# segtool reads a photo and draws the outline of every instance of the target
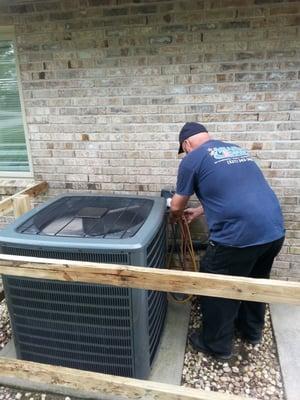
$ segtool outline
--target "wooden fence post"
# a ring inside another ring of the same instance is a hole
[[[16,218],[22,215],[26,212],[32,209],[32,206],[30,196],[26,194],[22,195],[20,195],[18,196],[13,198],[13,203],[14,215]]]

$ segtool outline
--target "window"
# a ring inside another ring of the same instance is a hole
[[[30,175],[30,167],[25,133],[25,125],[23,119],[23,115],[18,82],[18,69],[15,48],[14,35],[12,30],[6,28],[5,30],[0,28],[0,176],[25,176]]]

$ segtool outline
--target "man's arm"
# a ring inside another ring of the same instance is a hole
[[[174,195],[172,198],[170,210],[171,210],[171,215],[173,220],[175,220],[181,217],[182,216],[190,197],[191,196],[187,196],[176,194],[174,194]]]

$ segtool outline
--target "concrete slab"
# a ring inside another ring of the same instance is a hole
[[[300,315],[300,306],[295,306],[280,304],[272,304],[270,307],[273,326],[279,357],[283,378],[284,385],[286,393],[286,400],[299,400],[300,396]]]
[[[166,318],[165,328],[162,336],[157,354],[154,360],[152,369],[149,380],[152,381],[177,385],[181,384],[182,371],[183,367],[186,342],[191,308],[190,303],[184,304],[180,304],[170,301]]]
[[[16,359],[17,358],[16,353],[14,342],[13,340],[10,340],[6,345],[0,352],[0,357],[4,357]]]

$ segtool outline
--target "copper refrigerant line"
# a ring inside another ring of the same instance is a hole
[[[175,223],[179,226],[180,232],[180,251],[178,251],[178,257],[182,270],[185,271],[187,270],[186,265],[187,258],[189,255],[191,260],[193,271],[197,272],[198,271],[196,259],[191,236],[190,232],[189,225],[185,217],[184,216]],[[172,270],[171,263],[174,252],[176,246],[177,249],[177,241],[175,224],[171,223],[172,237],[172,244],[167,263],[167,268]],[[189,295],[178,293],[169,292],[168,297],[175,302],[183,304],[188,302],[193,299],[193,295]]]

